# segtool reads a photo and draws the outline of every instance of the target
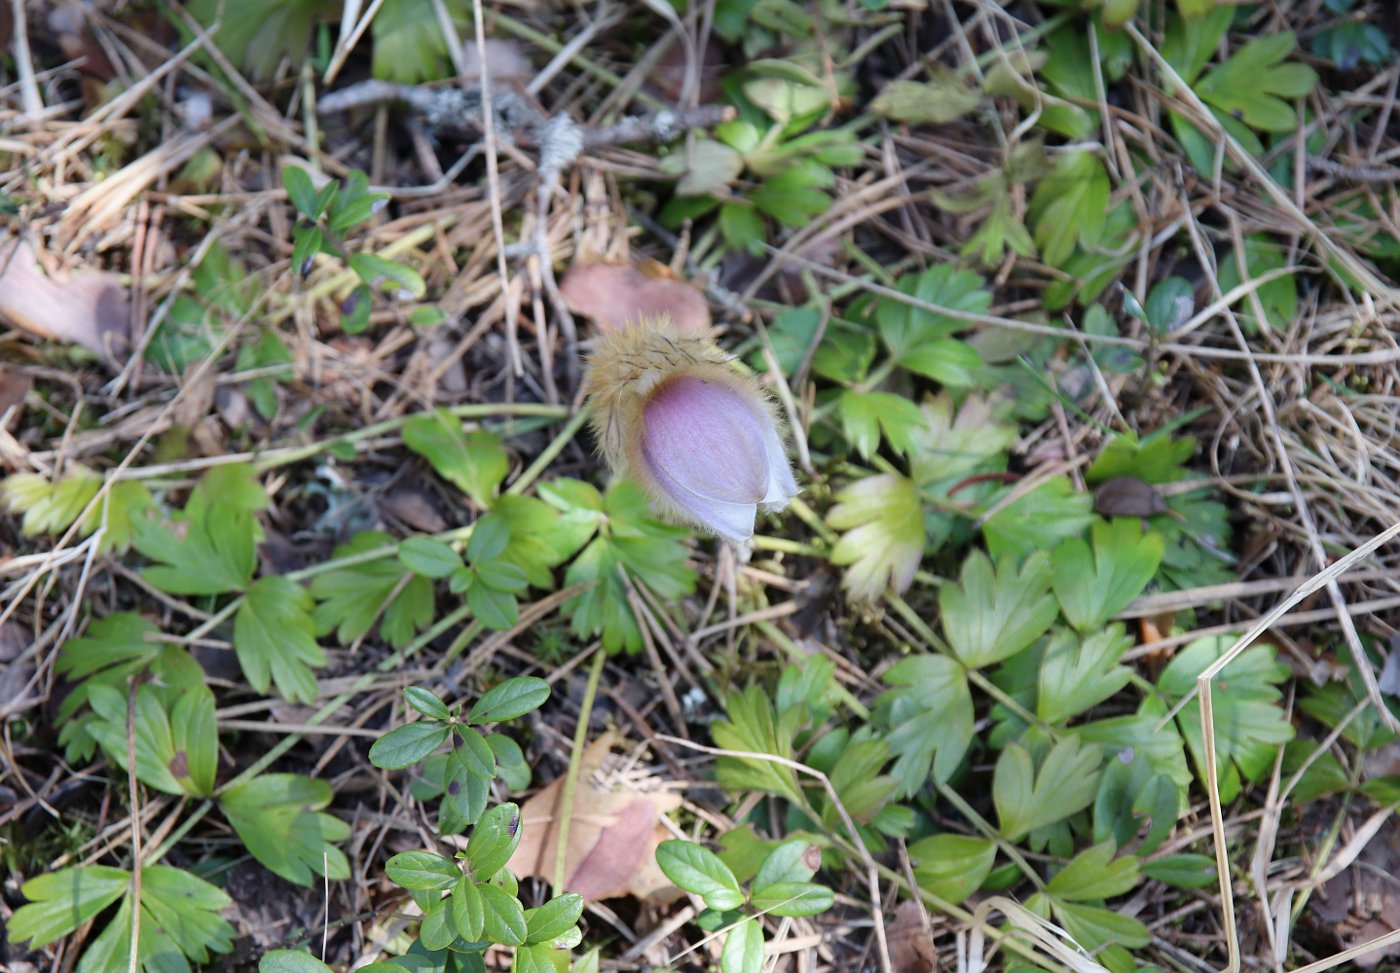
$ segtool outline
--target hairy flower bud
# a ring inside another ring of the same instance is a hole
[[[757,510],[782,510],[798,492],[768,399],[752,379],[738,372],[718,346],[700,334],[677,331],[664,321],[649,320],[616,332],[599,335],[584,387],[593,410],[592,426],[604,457],[615,472],[640,482],[665,514],[694,523],[732,542],[751,538]]]

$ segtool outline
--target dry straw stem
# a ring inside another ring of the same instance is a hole
[[[1073,334],[1074,339],[1088,343],[1128,348],[1141,352],[1173,353],[1184,357],[1228,361],[1250,361],[1311,366],[1339,366],[1384,365],[1400,361],[1400,346],[1377,351],[1342,354],[1243,352],[1236,348],[1152,341],[1115,335],[1099,335],[1078,331]],[[1065,328],[991,314],[982,314],[936,304],[851,274],[795,253],[783,251],[765,244],[765,249],[778,261],[794,264],[822,277],[852,286],[867,293],[888,298],[918,309],[974,324],[990,325],[1028,333],[1064,339],[1069,336]]]
[[[1200,696],[1201,720],[1205,761],[1205,785],[1208,797],[1221,901],[1221,920],[1227,945],[1228,961],[1224,973],[1238,973],[1241,967],[1238,926],[1235,915],[1231,870],[1218,779],[1211,689],[1214,678],[1295,605],[1319,590],[1335,582],[1337,578],[1400,533],[1400,523],[1396,523],[1312,577],[1258,621],[1197,678],[1196,691]],[[1400,940],[1400,931],[1396,931],[1299,969],[1293,973],[1313,973],[1332,968],[1351,958]],[[1183,708],[1194,694],[1188,694],[1163,720],[1164,724]]]

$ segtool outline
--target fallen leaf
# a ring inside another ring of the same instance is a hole
[[[667,102],[679,101],[685,81],[690,69],[690,59],[681,43],[671,43],[657,61],[646,80],[659,91]],[[720,81],[728,66],[725,55],[717,43],[709,43],[704,46],[699,59],[700,65],[698,103],[705,104],[718,100],[724,94]]]
[[[897,907],[894,920],[887,927],[887,939],[893,973],[935,973],[938,967],[936,954],[925,916],[919,904],[911,900],[906,900]]]
[[[1362,850],[1356,860],[1359,867],[1346,867],[1320,887],[1309,901],[1309,911],[1313,920],[1336,937],[1340,949],[1350,949],[1400,928],[1400,895],[1396,894],[1392,877],[1400,866],[1400,838],[1393,828],[1383,828]],[[1357,956],[1352,962],[1360,969],[1395,969],[1393,959],[1400,954],[1400,944],[1392,944]]]
[[[0,241],[0,318],[21,329],[40,338],[76,343],[94,352],[110,365],[124,358],[128,348],[130,318],[127,292],[117,275],[104,272],[85,272],[66,277],[45,275],[29,241],[11,239]]]
[[[494,85],[515,85],[522,88],[537,74],[536,69],[520,45],[514,40],[498,38],[487,38],[484,43],[486,73]],[[476,42],[470,41],[462,45],[463,82],[469,84],[479,83],[482,75],[482,61]]]
[[[21,371],[10,365],[0,365],[0,415],[6,414],[12,407],[20,405],[32,384],[32,378],[28,373]]]
[[[672,899],[680,894],[655,863],[656,845],[672,835],[658,823],[662,815],[681,805],[678,794],[629,790],[625,785],[609,784],[603,769],[616,736],[611,730],[590,745],[582,757],[568,829],[565,862],[565,890],[596,900],[625,896],[656,901]],[[523,836],[508,866],[518,876],[533,875],[553,881],[559,830],[557,823],[564,782],[562,775],[530,798],[522,809]]]
[[[76,64],[83,73],[93,76],[104,82],[112,81],[116,77],[116,73],[108,57],[93,35],[88,24],[89,13],[78,0],[68,0],[56,4],[48,12],[47,27],[67,58]]]
[[[400,521],[413,530],[423,533],[437,533],[447,528],[447,522],[435,506],[430,492],[416,483],[402,483],[386,493],[379,506],[383,513]]]
[[[560,282],[560,292],[570,309],[593,319],[601,331],[617,331],[643,317],[667,316],[679,331],[709,331],[711,319],[708,303],[704,295],[691,284],[670,277],[649,275],[629,264],[581,260],[573,264]]]

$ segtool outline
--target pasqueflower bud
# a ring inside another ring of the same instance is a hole
[[[735,543],[751,538],[757,511],[784,509],[798,490],[785,454],[772,407],[754,380],[738,371],[713,341],[699,334],[679,332],[664,321],[648,320],[614,333],[599,334],[585,383],[593,413],[591,422],[601,450],[613,472],[639,481],[663,513],[691,522]]]

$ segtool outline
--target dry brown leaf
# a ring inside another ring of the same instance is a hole
[[[29,241],[9,239],[0,241],[0,319],[41,338],[76,343],[94,352],[110,364],[124,358],[129,345],[130,316],[127,292],[116,275],[104,272],[85,272],[65,278],[45,274]]]
[[[629,895],[642,900],[667,900],[679,894],[655,862],[656,845],[671,835],[658,823],[662,815],[680,806],[679,795],[656,792],[641,792],[607,784],[603,771],[616,735],[610,731],[591,744],[583,755],[568,829],[565,864],[565,891],[578,892],[591,901]],[[518,876],[533,875],[553,881],[559,829],[557,823],[564,782],[562,775],[529,799],[522,809],[523,838],[508,866]]]
[[[887,927],[887,937],[892,970],[896,973],[935,973],[938,967],[937,958],[926,920],[918,903],[908,900],[901,903],[896,911],[894,920]]]
[[[1362,867],[1346,867],[1325,883],[1309,901],[1309,909],[1313,920],[1336,937],[1340,949],[1350,949],[1400,928],[1400,899],[1392,878],[1400,867],[1400,838],[1395,828],[1384,828],[1361,850],[1356,862]],[[1357,968],[1395,970],[1394,960],[1400,953],[1400,943],[1391,945],[1360,955],[1353,961]]]
[[[0,415],[6,413],[13,407],[22,403],[32,384],[32,377],[26,372],[21,371],[10,365],[0,365]]]
[[[617,331],[641,318],[667,316],[678,330],[704,332],[710,330],[711,320],[708,303],[703,294],[691,284],[666,276],[650,275],[631,265],[584,260],[579,260],[572,265],[560,282],[560,292],[570,309],[593,319],[600,331]]]

